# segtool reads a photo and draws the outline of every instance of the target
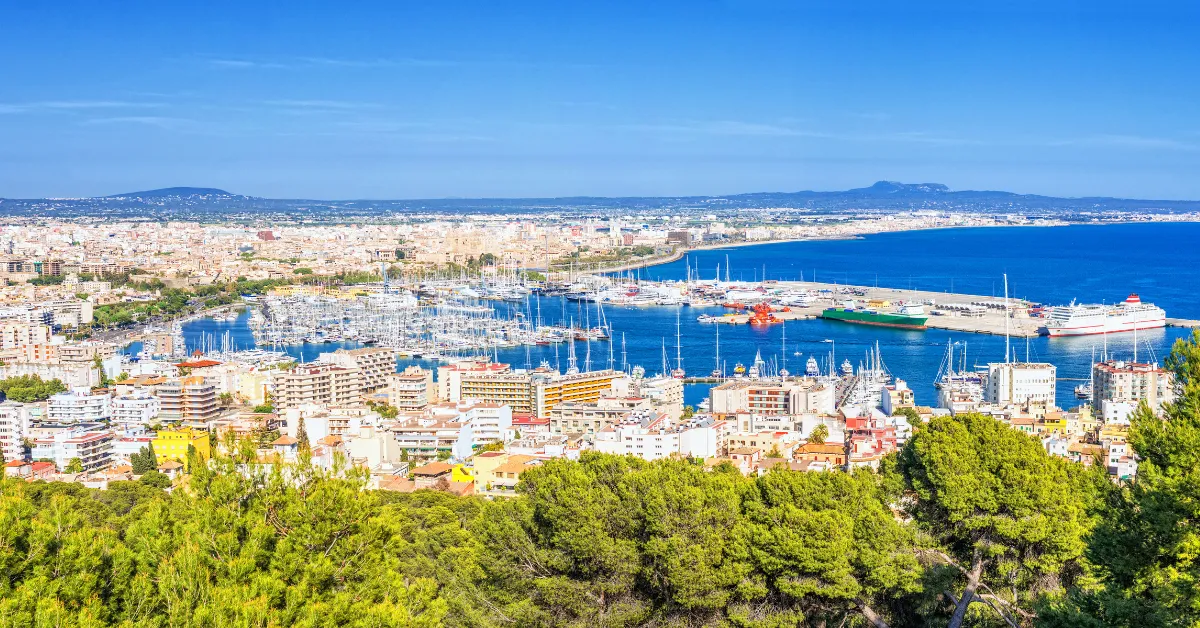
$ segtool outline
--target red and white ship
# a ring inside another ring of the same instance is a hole
[[[1102,305],[1096,304],[1078,305],[1073,302],[1067,306],[1058,306],[1050,309],[1045,326],[1046,333],[1053,337],[1117,333],[1166,327],[1166,316],[1164,310],[1152,304],[1142,302],[1138,294],[1131,294],[1126,300],[1115,305]]]

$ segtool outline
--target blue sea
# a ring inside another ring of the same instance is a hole
[[[947,229],[873,235],[854,240],[804,241],[697,251],[680,261],[639,271],[643,278],[684,279],[689,265],[703,277],[714,277],[719,262],[723,276],[727,257],[733,278],[801,279],[880,286],[1002,295],[1004,273],[1008,273],[1011,294],[1046,304],[1120,301],[1132,291],[1165,309],[1169,317],[1199,319],[1200,223],[1140,223],[1127,225]],[[933,383],[950,342],[957,343],[956,356],[965,351],[968,366],[1004,359],[1004,337],[933,330],[918,332],[810,320],[762,328],[721,325],[720,354],[728,373],[739,362],[749,366],[757,352],[796,373],[811,354],[825,365],[833,353],[837,364],[847,358],[857,365],[877,343],[892,375],[909,382],[920,404],[933,405],[937,399]],[[611,351],[617,368],[622,366],[622,338],[628,365],[643,365],[650,374],[661,370],[664,343],[670,368],[675,368],[675,327],[677,314],[681,323],[683,366],[690,374],[705,375],[715,368],[715,325],[697,323],[698,314],[724,312],[687,307],[611,307],[604,310],[616,333]],[[1013,339],[1014,351],[1023,359],[1055,363],[1059,374],[1058,401],[1064,408],[1075,405],[1073,387],[1087,378],[1093,348],[1100,349],[1100,337]],[[234,323],[201,319],[184,327],[189,349],[198,346],[204,334],[219,337],[227,331],[237,348],[254,345],[244,316]],[[1187,329],[1168,328],[1139,334],[1139,359],[1163,359],[1175,339],[1191,334]],[[541,311],[545,323],[584,318],[582,305],[557,298],[542,298]],[[566,369],[567,347],[529,347],[529,362],[535,367],[542,359]],[[291,346],[289,354],[309,362],[320,353],[352,344]],[[1132,335],[1108,336],[1109,354],[1132,358]],[[592,367],[608,366],[610,344],[597,342],[590,345]],[[526,365],[526,349],[500,350],[499,358],[520,368]],[[708,385],[689,385],[684,395],[694,405],[708,395]],[[576,347],[581,368],[589,346],[581,341]],[[497,303],[501,311],[527,308],[525,304]],[[536,302],[531,302],[530,315],[536,316]]]

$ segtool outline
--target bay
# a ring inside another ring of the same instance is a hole
[[[772,279],[811,279],[815,269],[817,280],[893,287],[989,294],[1003,293],[1002,277],[1007,271],[1013,295],[1048,304],[1119,301],[1132,291],[1163,307],[1172,318],[1200,318],[1196,269],[1200,267],[1200,223],[1137,223],[1125,225],[948,229],[882,234],[851,240],[802,241],[693,251],[684,260],[640,270],[642,278],[685,279],[688,265],[699,268],[702,277],[712,277],[728,256],[732,277],[749,280],[765,276]],[[831,356],[838,364],[845,358],[857,365],[877,343],[888,370],[912,386],[919,404],[932,405],[936,402],[935,378],[950,342],[958,343],[956,355],[965,350],[968,366],[1003,360],[1004,337],[929,329],[919,332],[810,320],[766,327],[720,326],[720,353],[727,373],[739,362],[749,366],[756,354],[798,373],[804,362],[812,354],[826,368]],[[683,366],[692,375],[706,375],[716,367],[715,326],[696,322],[698,315],[723,313],[721,308],[667,307],[605,307],[604,312],[615,331],[611,352],[614,366],[641,364],[650,373],[661,371],[665,345],[669,369],[676,366],[675,336],[677,315],[680,323]],[[1058,404],[1074,407],[1073,387],[1086,379],[1093,349],[1101,351],[1104,338],[1095,337],[1012,339],[1014,351],[1022,359],[1051,362],[1058,367]],[[183,327],[189,351],[200,345],[205,333],[217,338],[228,331],[237,349],[254,346],[244,315],[234,323],[201,318]],[[500,350],[497,358],[518,368],[543,362],[566,370],[568,350],[562,346],[529,346],[527,363],[525,347]],[[1138,333],[1139,360],[1162,360],[1175,340],[1190,334],[1190,329],[1169,328]],[[549,297],[540,299],[542,319],[549,323],[597,317],[593,306],[587,313],[581,304]],[[288,354],[309,362],[322,352],[356,344],[335,344],[289,346]],[[1134,350],[1131,333],[1107,337],[1110,355],[1129,360]],[[591,367],[600,368],[609,365],[610,344],[593,341],[590,345]],[[536,317],[538,299],[525,303],[494,303],[502,315],[519,310]],[[708,395],[709,385],[688,385],[684,399],[693,406]],[[589,342],[575,343],[581,369],[589,351]],[[429,361],[399,360],[400,369],[409,364],[436,365]]]

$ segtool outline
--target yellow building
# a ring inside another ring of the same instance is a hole
[[[295,296],[313,296],[323,294],[325,289],[322,286],[310,284],[288,284],[290,285],[277,286],[271,290],[271,295],[284,297]]]
[[[210,444],[207,432],[184,428],[177,430],[163,430],[158,432],[156,437],[152,442],[156,459],[161,462],[168,460],[176,460],[186,464],[189,446],[194,448],[201,459],[206,460],[210,457]]]

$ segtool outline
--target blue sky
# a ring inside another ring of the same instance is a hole
[[[174,185],[211,186],[259,196],[326,198],[402,198],[505,196],[712,194],[861,187],[880,179],[945,183],[956,189],[997,189],[1048,194],[1200,199],[1200,8],[1169,2],[788,2],[781,0],[658,2],[392,2],[347,3],[160,2],[89,2],[5,3],[0,44],[0,197],[99,195]]]

